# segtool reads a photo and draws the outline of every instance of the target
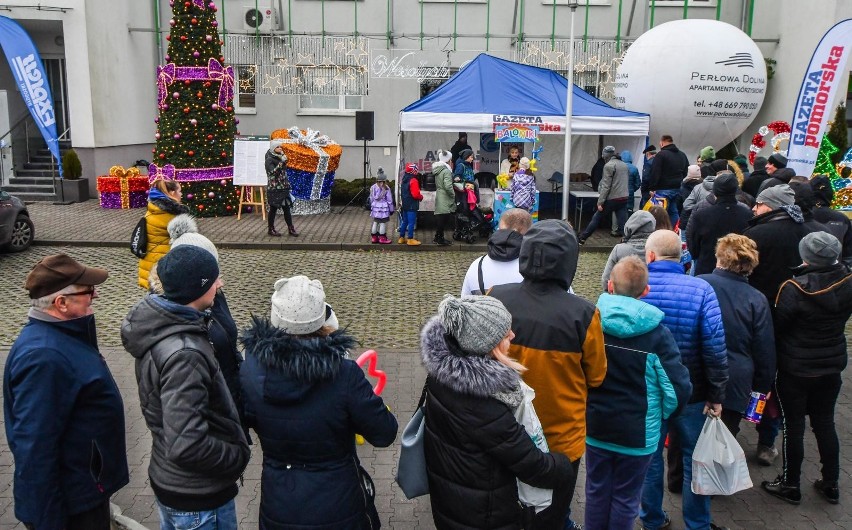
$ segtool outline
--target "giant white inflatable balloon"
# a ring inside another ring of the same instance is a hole
[[[742,31],[727,23],[711,20],[692,19],[669,22],[656,27],[641,35],[628,49],[617,72],[615,84],[616,102],[618,107],[651,114],[651,142],[655,144],[664,133],[673,136],[676,145],[693,161],[702,147],[710,145],[718,150],[746,131],[761,108],[765,96],[767,75],[764,59],[757,45]]]

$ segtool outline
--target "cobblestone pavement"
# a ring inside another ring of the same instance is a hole
[[[273,280],[283,276],[302,274],[323,279],[329,299],[343,324],[362,340],[363,348],[374,347],[380,351],[380,365],[389,375],[384,398],[400,420],[400,431],[412,413],[425,376],[416,349],[419,326],[434,312],[444,292],[456,293],[473,254],[458,252],[431,252],[421,255],[409,252],[365,251],[251,250],[226,248],[219,251],[228,297],[239,326],[246,326],[251,312],[267,313]],[[142,294],[136,283],[136,260],[125,248],[67,247],[38,246],[20,255],[0,255],[0,286],[8,299],[0,320],[0,362],[4,363],[8,348],[25,320],[27,299],[22,287],[27,270],[42,256],[63,250],[86,264],[107,267],[113,274],[100,291],[96,306],[100,345],[124,398],[127,429],[127,451],[131,474],[130,484],[112,498],[126,515],[153,529],[158,528],[154,497],[147,481],[147,466],[151,441],[139,408],[132,358],[121,347],[117,327],[129,308]],[[730,497],[717,497],[713,503],[714,522],[736,528],[809,529],[852,528],[852,516],[843,505],[834,506],[824,503],[807,484],[818,477],[819,463],[812,437],[808,437],[803,479],[804,505],[794,508],[759,492],[760,481],[774,478],[778,468],[749,467],[756,488]],[[377,506],[385,527],[397,529],[433,528],[428,497],[408,502],[393,481],[399,446],[385,449],[359,446],[359,455],[377,485]],[[237,503],[242,529],[257,527],[261,457],[256,444]],[[848,474],[852,466],[852,411],[847,384],[840,398],[837,420],[842,447],[841,490],[850,483]],[[0,529],[23,527],[15,521],[12,503],[12,459],[4,437],[0,444],[0,463],[5,465],[0,474]],[[581,296],[595,300],[606,253],[582,253],[575,288]],[[682,528],[679,497],[666,494],[665,504],[677,529]],[[584,477],[581,473],[573,505],[576,518],[582,521]],[[756,442],[754,430],[746,427],[739,439],[750,457]]]

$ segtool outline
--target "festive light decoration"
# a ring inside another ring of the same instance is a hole
[[[147,192],[149,188],[147,177],[141,176],[136,166],[126,169],[121,166],[112,166],[109,171],[109,176],[97,176],[97,190],[99,194],[101,208],[118,209],[141,208],[147,205]]]
[[[834,145],[828,137],[827,135],[824,135],[822,140],[813,172],[814,175],[826,175],[833,180],[839,178],[840,176],[834,164],[831,159],[831,156],[839,151],[839,148]]]
[[[774,121],[767,125],[760,128],[756,134],[752,137],[752,141],[750,146],[748,159],[750,164],[754,165],[754,160],[759,152],[767,145],[765,138],[771,130],[773,136],[771,140],[774,153],[783,152],[787,151],[781,149],[781,142],[789,140],[791,129],[789,123],[782,121]]]
[[[232,102],[235,92],[235,77],[232,67],[226,66],[219,41],[208,37],[216,34],[216,7],[214,3],[200,0],[172,3],[172,16],[166,64],[157,67],[157,98],[159,110],[155,160],[149,167],[149,179],[177,180],[182,184],[185,202],[196,216],[234,215],[239,198],[232,183],[233,169],[233,141],[236,131]]]
[[[277,140],[281,143],[288,160],[286,173],[292,188],[291,192],[295,198],[293,212],[308,213],[325,213],[330,207],[330,194],[334,179],[335,172],[338,167],[342,153],[342,147],[327,136],[311,129],[305,131],[295,127],[286,130],[282,129],[273,131],[270,136],[272,140]]]

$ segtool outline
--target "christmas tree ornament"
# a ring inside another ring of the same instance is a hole
[[[174,92],[172,95],[173,98],[178,99],[180,98],[180,93],[178,92]]]
[[[207,42],[212,42],[213,38],[212,35],[207,35],[206,34],[205,39]]]
[[[211,109],[214,110],[218,110],[219,108],[218,104],[214,103],[211,105]]]
[[[160,139],[161,136],[159,132],[157,134],[156,132],[154,136],[155,138],[156,139]]]
[[[173,137],[175,140],[179,140],[181,137],[181,135],[179,133],[175,133],[173,136]]]
[[[201,56],[200,52],[196,51],[194,52],[193,53],[193,57],[197,58]]]
[[[216,194],[212,191],[211,190],[208,194],[208,198],[212,199],[216,197]]]

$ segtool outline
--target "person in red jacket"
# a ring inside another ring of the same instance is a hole
[[[412,246],[416,246],[421,244],[421,242],[413,238],[420,201],[424,200],[419,185],[419,170],[417,165],[413,163],[408,163],[405,167],[405,171],[400,186],[400,190],[402,206],[400,210],[401,214],[399,228],[399,243],[405,243]]]

